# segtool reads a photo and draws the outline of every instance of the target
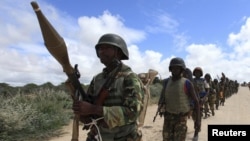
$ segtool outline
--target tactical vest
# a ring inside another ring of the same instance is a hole
[[[188,96],[185,91],[185,83],[187,79],[186,78],[182,78],[173,82],[172,79],[169,79],[166,87],[165,94],[166,111],[173,114],[180,114],[187,113],[190,109],[190,101]]]
[[[197,94],[198,94],[199,98],[202,98],[206,93],[205,89],[205,85],[204,81],[206,81],[202,78],[194,78],[194,79],[193,83]]]

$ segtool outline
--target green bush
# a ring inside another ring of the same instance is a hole
[[[64,83],[60,84],[59,86],[55,86],[49,82],[40,86],[33,84],[28,84],[23,87],[12,87],[4,83],[0,83],[0,141],[41,141],[48,140],[48,138],[61,134],[59,129],[61,129],[64,125],[68,125],[70,120],[73,116],[73,113],[71,109],[72,105],[72,97],[68,94],[69,92],[65,87]],[[158,101],[162,87],[161,83],[157,81],[152,85],[150,85],[150,89],[151,95],[150,104],[156,104]],[[89,87],[84,85],[83,85],[84,91]]]
[[[150,91],[151,95],[150,104],[157,104],[162,90],[162,84],[160,83],[155,83],[154,85],[150,85]]]
[[[17,140],[19,141],[32,139],[39,140],[43,140],[53,135],[57,134],[57,130],[61,128],[64,125],[68,124],[71,114],[69,114],[72,103],[71,97],[63,91],[55,91],[51,89],[41,89],[29,94],[16,94],[11,97],[6,98],[0,96],[0,108],[1,106],[0,113],[0,140],[9,141]]]

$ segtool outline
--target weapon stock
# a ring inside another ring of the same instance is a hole
[[[80,83],[78,79],[80,75],[77,69],[77,65],[75,65],[75,68],[72,67],[69,60],[66,44],[65,44],[64,40],[58,33],[50,23],[44,15],[38,5],[35,1],[31,1],[31,5],[36,14],[40,27],[44,41],[44,43],[47,49],[54,58],[60,63],[62,67],[64,72],[68,75],[68,79],[72,85],[71,94],[73,100],[79,100],[80,98],[79,99],[80,95],[82,99],[86,99],[86,95],[83,89],[82,88]],[[75,115],[73,123],[72,137],[71,141],[78,141],[79,133],[79,115]]]
[[[114,60],[113,62],[113,66],[114,66],[116,70],[114,74],[112,76],[108,77],[104,84],[103,85],[100,91],[99,92],[98,96],[99,96],[94,103],[96,105],[103,105],[104,102],[109,93],[109,90],[110,86],[113,82],[117,76],[117,75],[120,71],[122,66],[122,63],[118,60]]]

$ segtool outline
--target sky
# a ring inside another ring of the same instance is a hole
[[[94,75],[102,71],[103,66],[96,55],[95,46],[101,36],[106,33],[114,33],[119,35],[126,41],[129,52],[129,60],[122,61],[131,67],[134,72],[139,73],[147,72],[150,68],[158,71],[158,76],[163,79],[171,75],[168,68],[170,60],[174,57],[180,57],[184,59],[186,66],[192,70],[196,67],[201,67],[203,70],[203,74],[209,73],[213,79],[221,77],[222,71],[229,79],[241,82],[249,82],[250,78],[250,17],[249,0],[150,0],[45,0],[36,0],[43,13],[61,36],[62,36],[67,46],[70,61],[72,66],[77,64],[81,75],[80,82],[88,85]],[[63,71],[61,66],[51,55],[45,47],[37,18],[30,4],[31,0],[0,0],[0,83],[6,83],[12,86],[23,86],[27,84],[32,83],[39,85],[49,82],[56,85],[66,81],[67,77]]]

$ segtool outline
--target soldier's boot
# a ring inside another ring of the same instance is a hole
[[[204,118],[204,119],[208,118],[208,113],[206,111]]]
[[[203,119],[207,119],[208,117],[206,114]]]
[[[216,104],[216,110],[218,110],[218,106],[220,105]]]
[[[215,114],[214,110],[212,110],[212,116],[216,115]]]

